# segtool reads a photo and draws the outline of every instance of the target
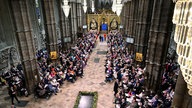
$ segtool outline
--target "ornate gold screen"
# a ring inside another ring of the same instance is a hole
[[[98,26],[97,29],[99,32],[101,24],[105,22],[106,24],[107,22],[108,27],[108,31],[111,30],[110,25],[111,21],[115,18],[118,23],[118,27],[120,23],[120,17],[119,17],[114,13],[113,13],[110,11],[102,10],[104,11],[100,14],[87,14],[87,20],[88,32],[90,29],[90,24],[93,19],[96,21]],[[105,19],[105,21],[102,20]]]

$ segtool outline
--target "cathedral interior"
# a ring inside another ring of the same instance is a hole
[[[192,108],[192,25],[192,0],[0,0],[0,97],[0,108],[82,108]]]

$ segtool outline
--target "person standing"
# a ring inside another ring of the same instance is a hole
[[[119,84],[118,85],[118,80],[117,78],[114,84],[114,95],[115,97],[118,92],[118,88]]]
[[[100,34],[99,37],[100,42],[102,42],[102,36]]]
[[[11,94],[12,105],[14,105],[14,97],[16,99],[19,104],[20,102],[17,97],[16,94],[16,90],[15,85],[12,85],[10,88],[10,96]]]
[[[104,36],[104,41],[106,41],[107,35],[106,34],[102,35]]]

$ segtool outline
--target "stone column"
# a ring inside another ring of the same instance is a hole
[[[82,15],[82,19],[83,25],[87,25],[87,28],[89,24],[87,24],[87,18],[88,18],[86,13],[84,13],[83,8],[81,11]],[[83,29],[83,31],[85,34],[88,30],[88,27],[87,29]]]
[[[125,20],[126,18],[125,26],[125,34],[129,35],[128,34],[128,26],[129,22],[128,24],[129,20],[128,22],[129,18],[129,16],[130,10],[129,12],[130,7],[129,7],[131,3],[132,2],[127,2],[124,7],[125,7],[126,13],[126,14],[125,18],[126,16]]]
[[[146,58],[148,42],[149,36],[149,32],[151,20],[153,7],[153,0],[140,0],[139,3],[138,13],[138,17],[136,23],[136,30],[135,43],[134,41],[135,45],[135,49],[136,51],[134,52],[142,53],[143,55],[143,60],[141,65],[144,67],[144,65]]]
[[[192,96],[189,95],[187,90],[185,97],[184,95],[183,98],[184,96],[184,100],[181,108],[192,108]]]
[[[73,43],[74,43],[76,39],[77,27],[77,13],[76,6],[77,6],[75,2],[71,2],[70,4],[71,8],[71,17],[70,15],[71,25],[72,35],[72,39]]]
[[[129,35],[128,36],[128,37],[133,38],[134,38],[135,41],[136,31],[137,33],[136,28],[137,30],[136,25],[136,24],[138,16],[139,0],[131,0],[133,1],[129,1],[125,4],[126,10],[126,20],[128,20],[124,23],[126,23],[125,30],[125,34]],[[130,46],[129,44],[129,49],[133,51],[135,49],[133,48],[134,46],[132,43]]]
[[[148,72],[149,73],[147,81],[147,84],[148,88],[155,90],[156,90],[160,87],[158,86],[160,83],[162,74],[163,64],[165,62],[168,46],[170,37],[171,37],[172,24],[172,20],[174,5],[172,1],[170,0],[169,1],[165,0],[154,0],[152,17],[151,22],[150,30],[149,34],[148,47],[146,61],[146,72]]]
[[[127,12],[127,7],[125,2],[123,9],[122,13],[123,11],[123,17],[122,21],[124,21],[120,23],[123,25],[123,33],[126,34],[127,34],[126,31],[126,26],[127,18],[126,20]]]
[[[71,40],[65,43],[67,45],[67,49],[68,47],[69,49],[72,42],[72,28],[70,14],[68,18],[66,16],[65,19],[65,24],[66,30],[65,28],[66,37],[64,37],[69,39]],[[71,14],[71,11],[70,12]]]
[[[67,47],[64,42],[65,37],[67,36],[66,32],[66,28],[65,15],[62,8],[63,2],[63,0],[59,0],[60,5],[59,6],[58,8],[59,12],[59,18],[60,20],[59,21],[61,33],[61,39],[62,49],[67,48]]]
[[[83,25],[82,12],[82,8],[81,1],[77,1],[77,9],[76,7],[77,15],[77,31],[76,35],[77,33],[77,38],[80,38],[78,37],[83,35]]]
[[[177,108],[181,108],[182,107],[183,108],[182,105],[185,99],[184,99],[187,94],[187,90],[188,92],[187,87],[186,82],[185,82],[183,77],[181,73],[181,71],[178,76],[176,85],[175,92],[172,104],[172,107]]]
[[[176,85],[175,92],[172,103],[171,107],[174,108],[191,108],[192,106],[192,95],[191,97],[188,93],[187,85],[186,82],[185,82],[183,77],[181,73],[181,71],[178,76]]]
[[[54,6],[55,0],[42,0],[42,5],[44,17],[45,21],[44,19],[45,24],[46,40],[47,41],[46,45],[49,53],[52,51],[57,51],[58,53],[57,41],[56,26],[55,13],[53,12],[55,12],[54,8],[55,10]]]
[[[81,2],[77,3],[77,27],[82,27],[83,24],[81,23],[83,23],[82,18],[82,9]]]
[[[134,39],[135,40],[136,35],[137,31],[136,24],[138,18],[138,14],[139,2],[141,0],[131,0],[133,1],[129,1],[125,4],[124,8],[125,7],[126,14],[125,15],[125,20],[124,24],[125,22],[125,28],[124,26],[125,30],[125,34],[127,34],[127,36]],[[135,49],[133,44],[129,44],[128,46],[128,50],[129,48],[131,51],[135,51],[133,50]]]
[[[123,36],[125,33],[125,27],[124,29],[126,22],[125,24],[126,18],[126,13],[127,9],[126,11],[126,5],[124,4],[121,14],[120,19],[121,17],[121,23],[120,24],[124,26],[123,29],[122,28],[120,32],[122,33]]]
[[[24,68],[24,73],[26,81],[26,85],[29,91],[29,92],[33,92],[33,89],[36,81],[38,81],[39,75],[38,75],[36,59],[35,54],[35,50],[33,36],[32,21],[31,17],[29,13],[30,8],[29,5],[31,5],[29,1],[27,0],[10,0],[11,4],[15,25],[16,30],[15,32],[17,37],[18,43],[19,48],[21,57],[22,64]]]
[[[132,0],[129,4],[128,6],[130,6],[128,14],[128,35],[135,38],[136,34],[136,23],[138,16],[137,17],[138,13],[137,15],[139,6],[139,0]]]

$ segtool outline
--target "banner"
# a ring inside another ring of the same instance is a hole
[[[50,51],[50,58],[53,59],[57,59],[57,52],[56,51],[52,51],[51,53]]]
[[[143,53],[136,53],[136,61],[142,62],[143,57],[142,54]]]
[[[108,30],[108,25],[106,24],[102,24],[102,30]]]

